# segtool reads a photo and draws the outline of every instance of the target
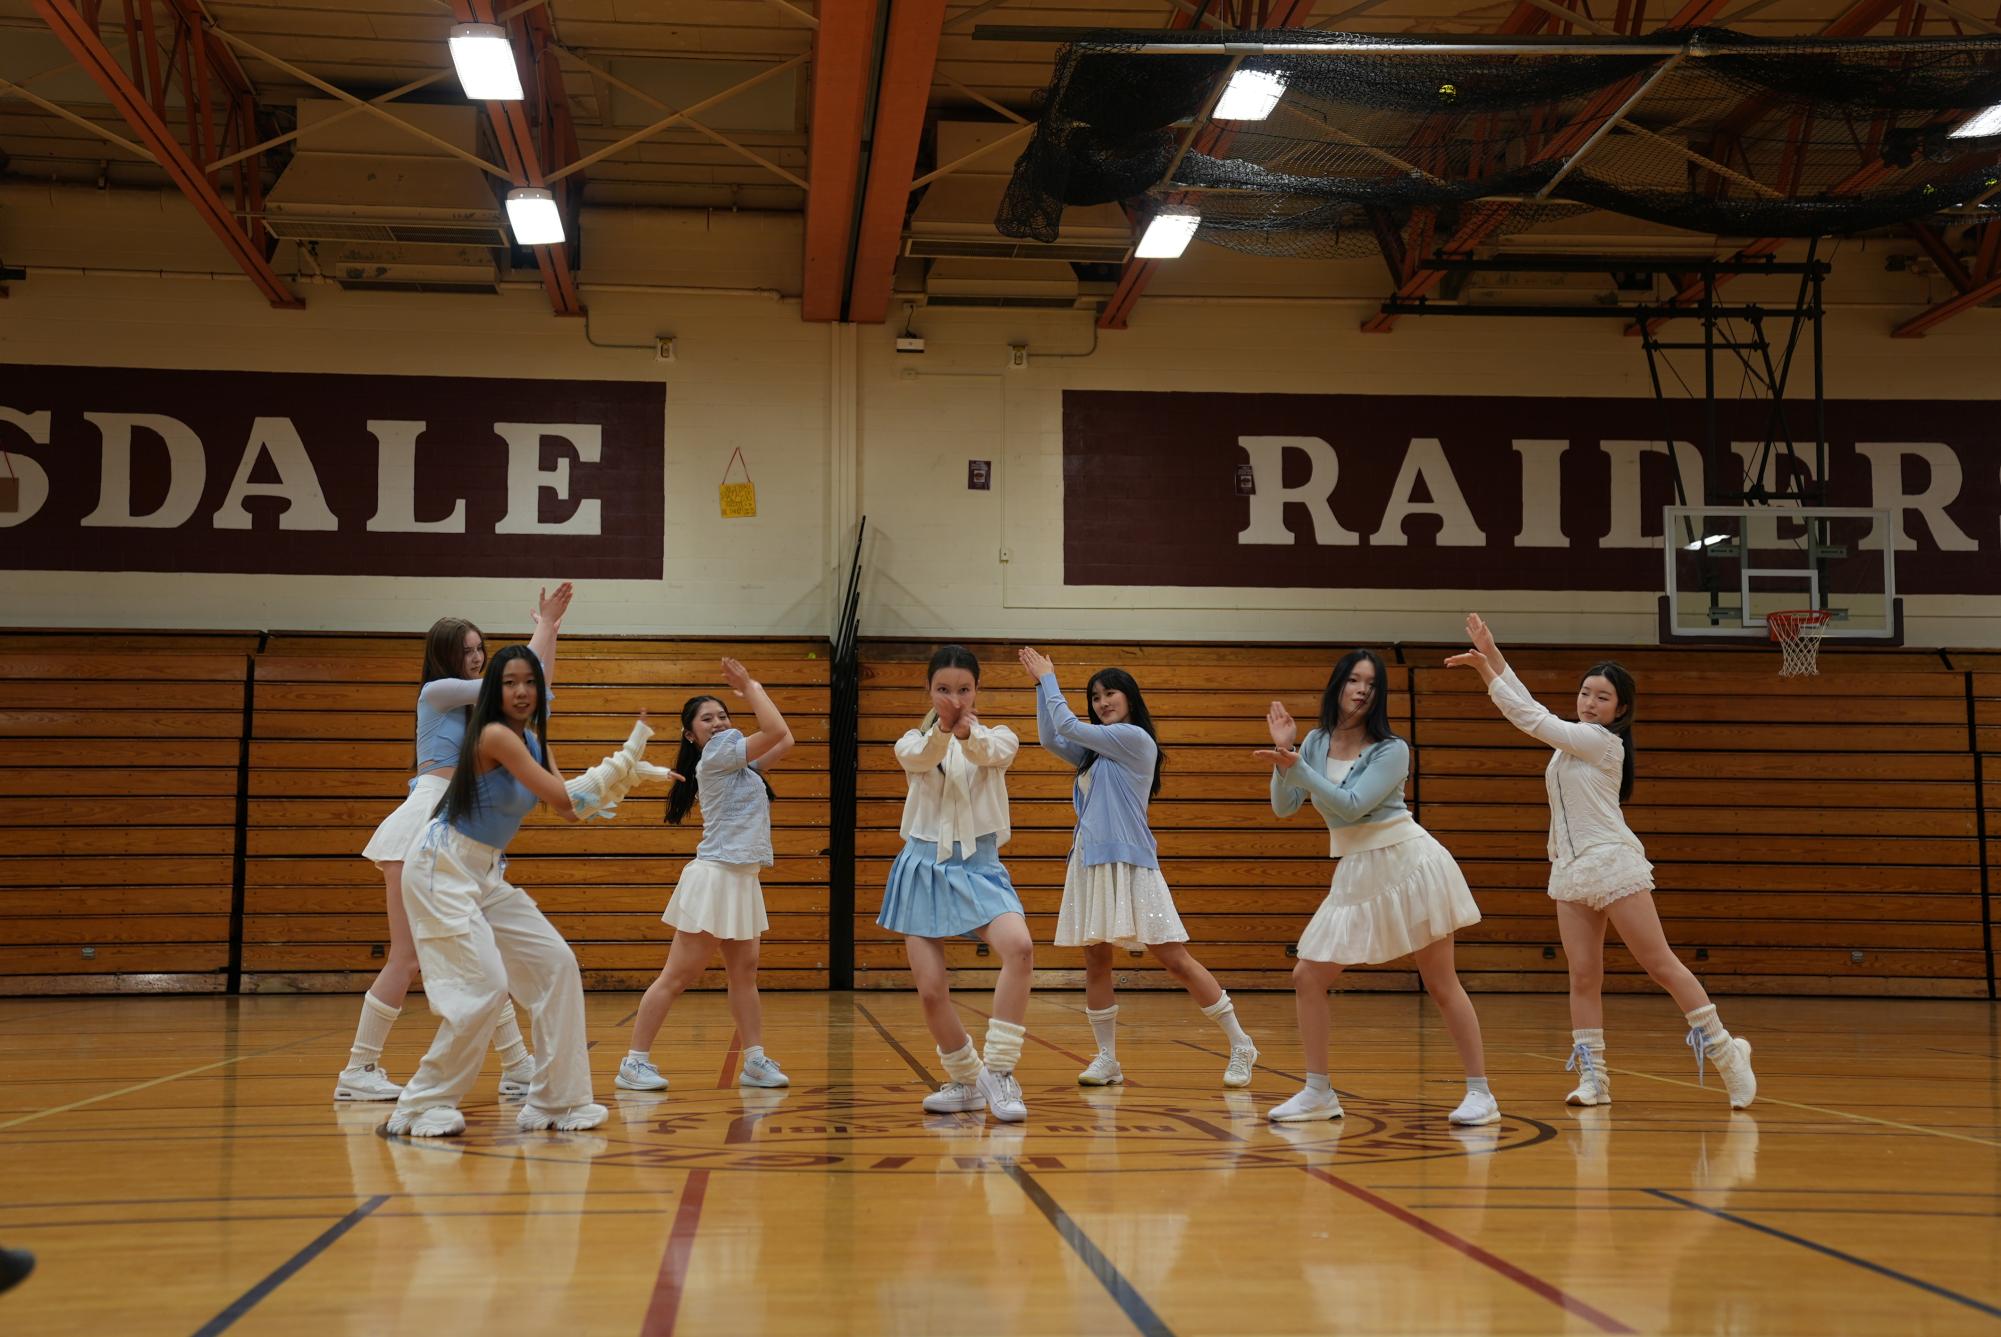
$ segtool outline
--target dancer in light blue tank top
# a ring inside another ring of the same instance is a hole
[[[584,1028],[581,980],[573,952],[528,896],[505,880],[505,849],[538,801],[569,822],[580,820],[560,772],[542,739],[548,730],[546,685],[538,658],[526,646],[509,646],[487,668],[453,777],[426,833],[406,864],[402,889],[431,1008],[441,1020],[436,1039],[403,1091],[385,1131],[416,1136],[448,1136],[464,1131],[459,1106],[477,1076],[483,1052],[510,989],[529,1007],[541,1051],[516,1125],[523,1130],[594,1128],[607,1112],[592,1101]]]
[[[403,803],[380,824],[363,852],[383,873],[390,933],[387,960],[365,994],[355,1039],[335,1092],[336,1100],[383,1101],[396,1099],[402,1090],[381,1067],[380,1055],[418,969],[418,953],[405,915],[401,883],[404,861],[428,825],[452,775],[464,743],[468,713],[478,697],[486,664],[485,642],[479,628],[460,618],[443,618],[427,634],[422,685],[416,703],[416,772]],[[525,1095],[533,1066],[511,1003],[503,1007],[493,1036],[503,1062],[500,1090],[503,1097]],[[536,626],[529,645],[547,677],[552,673],[556,640],[574,591],[568,582],[542,592],[531,614]]]

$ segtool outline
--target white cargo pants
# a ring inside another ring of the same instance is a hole
[[[399,1099],[398,1109],[416,1112],[435,1106],[458,1106],[477,1080],[498,1016],[510,993],[531,1012],[536,1068],[526,1099],[539,1109],[561,1111],[593,1102],[580,974],[573,952],[528,895],[505,881],[502,851],[471,839],[437,820],[405,861],[402,888],[429,1006],[441,1022],[436,1037]]]

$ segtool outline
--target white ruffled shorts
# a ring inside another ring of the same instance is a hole
[[[1627,896],[1654,889],[1653,868],[1642,852],[1622,843],[1606,843],[1588,847],[1574,857],[1557,861],[1552,867],[1548,893],[1553,900],[1580,904],[1595,910],[1602,910]]]

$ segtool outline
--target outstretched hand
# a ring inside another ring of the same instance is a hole
[[[1042,676],[1054,673],[1054,665],[1050,658],[1031,647],[1022,647],[1019,651],[1019,659],[1024,669],[1032,680],[1039,680]]]
[[[1284,752],[1295,747],[1298,737],[1298,725],[1283,703],[1275,700],[1271,703],[1266,719],[1271,738],[1276,748]]]
[[[1500,656],[1492,631],[1478,613],[1469,613],[1466,620],[1466,628],[1468,637],[1475,649],[1488,659],[1490,663],[1498,660]]]
[[[1298,762],[1299,755],[1294,749],[1262,749],[1254,752],[1254,757],[1266,764],[1282,771],[1288,770]]]
[[[741,663],[735,659],[726,657],[720,661],[725,681],[735,695],[741,698],[747,696],[751,689],[757,686]]]
[[[537,628],[545,624],[558,628],[574,596],[573,585],[567,581],[560,584],[552,594],[546,588],[539,591],[537,603],[531,610],[531,621]]]

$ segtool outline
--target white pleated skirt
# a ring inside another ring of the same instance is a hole
[[[1571,858],[1558,859],[1553,865],[1547,894],[1554,900],[1578,904],[1601,911],[1620,899],[1655,888],[1653,868],[1642,852],[1622,843],[1606,843],[1588,847]]]
[[[1296,953],[1300,959],[1349,965],[1378,964],[1399,958],[1480,921],[1481,917],[1464,876],[1448,851],[1428,833],[1417,827],[1417,836],[1388,846],[1349,853],[1338,861],[1329,892],[1299,940]]]
[[[755,939],[767,931],[768,924],[757,864],[732,865],[697,859],[686,865],[661,919],[679,931],[706,933],[721,939]]]
[[[1189,937],[1175,907],[1170,890],[1158,870],[1118,862],[1085,867],[1074,854],[1068,865],[1054,941],[1057,946],[1078,946],[1109,942],[1132,951],[1152,944],[1186,942]]]
[[[410,853],[421,839],[432,818],[433,812],[449,785],[449,777],[433,773],[418,776],[412,781],[407,797],[377,828],[364,848],[363,856],[378,866],[392,862],[407,862]]]

